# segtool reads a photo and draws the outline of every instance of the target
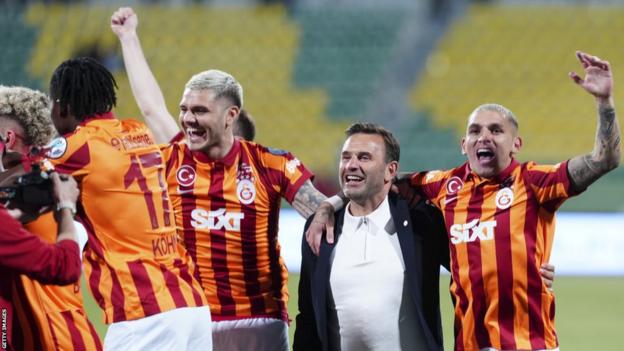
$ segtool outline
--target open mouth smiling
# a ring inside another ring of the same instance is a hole
[[[364,179],[365,178],[355,175],[346,175],[345,178],[345,184],[350,185],[355,185],[361,183]]]
[[[186,129],[186,133],[191,141],[194,140],[206,138],[205,137],[207,133],[204,129],[202,129],[192,127],[187,127]]]
[[[485,148],[481,148],[477,149],[476,154],[478,161],[483,162],[487,162],[491,161],[495,158],[495,154],[494,153],[491,149]]]

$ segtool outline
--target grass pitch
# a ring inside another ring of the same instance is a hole
[[[624,277],[556,277],[554,289],[556,297],[556,324],[561,350],[569,351],[582,350],[620,350],[624,348],[621,339],[624,328]],[[453,350],[453,315],[448,288],[449,276],[443,276],[441,282],[442,317],[446,350]],[[107,328],[102,322],[102,314],[88,292],[83,280],[83,292],[85,296],[85,307],[90,318],[102,339]],[[288,306],[290,317],[293,321],[290,330],[291,341],[294,334],[294,318],[297,312],[297,287],[299,278],[299,274],[291,274],[289,278],[289,286],[290,298]]]

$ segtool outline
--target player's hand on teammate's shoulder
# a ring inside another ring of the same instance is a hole
[[[319,255],[320,251],[320,247],[323,235],[324,233],[328,243],[333,245],[334,239],[334,209],[331,204],[323,200],[314,214],[314,218],[310,224],[307,231],[305,233],[306,241],[315,255]]]
[[[412,173],[400,172],[395,178],[392,185],[391,190],[406,200],[410,208],[414,208],[418,204],[421,199],[421,197],[416,190],[411,184],[411,179]]]

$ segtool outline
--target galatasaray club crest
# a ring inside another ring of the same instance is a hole
[[[189,187],[193,185],[195,183],[196,179],[196,173],[194,169],[190,166],[186,165],[182,165],[178,170],[176,174],[177,181],[179,185],[185,187]]]
[[[504,210],[510,207],[513,202],[514,198],[514,194],[512,190],[509,188],[504,188],[500,190],[499,190],[496,196],[495,200],[497,208]]]
[[[456,176],[453,176],[447,181],[446,186],[446,190],[448,195],[452,195],[457,193],[463,186],[464,185],[462,179]]]
[[[237,195],[240,203],[247,205],[251,204],[255,200],[256,192],[255,185],[251,180],[247,179],[242,179],[238,181],[237,188]]]

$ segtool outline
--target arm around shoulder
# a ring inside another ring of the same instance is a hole
[[[301,186],[297,191],[295,195],[294,199],[291,204],[300,215],[307,219],[308,218],[315,213],[319,206],[323,201],[327,199],[325,195],[315,188],[311,181],[312,180],[307,179]]]
[[[305,237],[313,252],[318,254],[322,237],[324,233],[328,242],[333,244],[334,238],[334,212],[341,209],[347,202],[345,195],[341,191],[337,194],[329,198],[324,195],[313,186],[310,180],[307,180],[301,187],[296,194],[292,205],[300,214],[306,218],[314,218],[306,227]]]

